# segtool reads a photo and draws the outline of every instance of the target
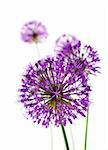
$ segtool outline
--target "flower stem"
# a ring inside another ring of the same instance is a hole
[[[85,137],[84,150],[86,150],[87,146],[87,141],[88,129],[88,119],[89,115],[89,111],[88,109],[86,120],[86,126]]]
[[[51,137],[51,150],[53,150],[53,133],[52,126],[50,127],[51,131],[50,129]]]
[[[71,127],[72,127],[70,123],[70,131],[72,142],[73,150],[75,150],[75,145],[73,135]]]
[[[67,150],[69,150],[69,147],[67,138],[64,126],[62,125],[61,124],[62,132],[63,134],[66,147]]]
[[[41,57],[40,53],[37,42],[36,45],[37,53],[39,60]]]

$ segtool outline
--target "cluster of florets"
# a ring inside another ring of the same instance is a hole
[[[24,42],[26,42],[30,43],[35,42],[36,43],[41,42],[48,37],[48,34],[46,28],[41,22],[37,21],[33,20],[35,21],[32,21],[28,23],[25,24],[22,29],[21,33],[21,37]]]
[[[85,45],[83,46],[81,45],[81,41],[80,41],[71,35],[67,35],[65,34],[63,35],[57,39],[55,47],[55,51],[56,50],[58,54],[58,58],[62,58],[65,64],[65,60],[67,63],[67,61],[71,63],[70,64],[74,66],[74,68],[76,71],[76,73],[80,73],[85,75],[94,74],[97,72],[99,72],[99,66],[98,68],[97,64],[100,60],[96,50],[94,50],[94,48],[89,45]]]
[[[49,57],[40,60],[34,65],[30,64],[27,69],[25,74],[23,75],[22,84],[20,90],[20,97],[19,101],[23,104],[27,111],[27,116],[33,119],[33,122],[40,123],[47,128],[51,122],[52,123],[57,126],[61,125],[65,126],[68,122],[72,123],[74,119],[78,118],[78,115],[85,116],[88,109],[90,103],[89,96],[91,89],[90,85],[89,85],[88,81],[90,74],[96,74],[98,71],[97,62],[99,62],[99,58],[96,51],[92,47],[87,45],[82,48],[81,42],[71,35],[63,35],[57,39],[55,46],[55,51],[57,51],[57,57]]]

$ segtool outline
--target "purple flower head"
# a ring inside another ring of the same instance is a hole
[[[59,52],[63,51],[63,53],[66,52],[66,53],[70,53],[77,48],[79,48],[81,44],[79,40],[75,37],[70,34],[64,34],[56,40],[55,51]]]
[[[41,22],[36,21],[32,21],[27,23],[23,26],[21,33],[21,37],[24,42],[29,42],[30,43],[35,42],[36,43],[41,42],[48,37],[48,34],[46,28]]]
[[[61,38],[60,36],[56,42],[55,47],[55,51],[58,51],[58,58],[63,60],[64,62],[64,63],[68,61],[69,67],[74,66],[74,70],[79,74],[80,73],[84,75],[92,74],[96,74],[94,73],[99,72],[99,66],[98,68],[97,64],[100,60],[99,58],[96,50],[90,46],[84,45],[86,46],[82,47],[81,42],[74,37],[75,36],[69,35],[62,35]]]
[[[35,65],[29,65],[23,78],[21,87],[19,91],[20,93],[20,99],[19,101],[23,104],[27,111],[27,116],[28,116],[34,120],[32,121],[37,123],[37,124],[41,123],[43,126],[48,127],[50,123],[52,123],[56,126],[58,126],[62,124],[64,125],[68,122],[72,123],[74,119],[78,117],[78,114],[85,116],[86,111],[88,110],[89,102],[89,92],[91,91],[90,87],[87,82],[87,78],[86,77],[76,76],[74,71],[73,70],[73,75],[69,71],[69,69],[67,69],[67,65],[64,65],[64,63],[56,58],[52,58],[48,57],[49,58],[38,61]]]

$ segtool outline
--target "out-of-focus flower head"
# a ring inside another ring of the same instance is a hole
[[[76,72],[77,73],[81,73],[81,69],[82,70],[82,74],[85,75],[92,74],[96,74],[96,72],[99,72],[99,68],[101,68],[97,66],[97,64],[100,60],[96,50],[90,46],[88,45],[83,46],[81,45],[81,41],[79,40],[75,37],[69,34],[65,34],[63,35],[56,40],[55,48],[55,52],[56,51],[58,56],[57,57],[62,60],[64,61],[64,63],[68,61],[68,63],[70,66],[70,67],[74,65],[74,69]]]
[[[30,42],[28,43],[36,42],[34,43],[42,42],[44,42],[42,41],[48,37],[48,34],[46,28],[41,22],[37,21],[31,21],[27,23],[22,27],[21,33],[21,37],[24,42]]]
[[[81,43],[76,37],[71,35],[72,34],[64,34],[61,36],[56,40],[55,51],[59,52],[63,52],[61,51],[68,53],[70,52],[71,53],[73,49],[79,48],[81,44]]]
[[[50,123],[52,123],[56,126],[63,125],[67,125],[65,124],[69,121],[72,125],[73,120],[78,117],[78,114],[85,116],[86,111],[88,110],[89,102],[89,92],[91,91],[90,87],[87,81],[89,79],[84,76],[76,75],[74,69],[70,68],[73,70],[73,75],[71,70],[71,73],[70,73],[68,65],[63,63],[63,61],[58,60],[60,59],[48,57],[47,59],[43,59],[39,61],[34,65],[29,65],[23,78],[21,87],[19,91],[20,93],[20,98],[19,102],[23,104],[27,111],[27,116],[28,116],[33,119],[33,121],[39,124],[40,122],[43,126],[48,127]]]

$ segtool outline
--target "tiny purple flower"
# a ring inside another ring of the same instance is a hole
[[[21,37],[24,42],[29,42],[30,43],[35,42],[36,43],[41,42],[48,37],[48,34],[46,28],[41,22],[36,21],[32,21],[27,23],[23,26],[21,33]]]
[[[70,122],[72,124],[73,120],[77,118],[79,113],[81,116],[85,116],[86,111],[88,110],[89,102],[89,92],[91,91],[90,87],[87,82],[87,78],[75,75],[75,72],[73,71],[73,75],[69,71],[64,63],[56,58],[52,58],[48,57],[49,58],[38,61],[35,65],[29,65],[23,78],[21,87],[19,91],[20,93],[20,97],[19,101],[23,104],[27,111],[27,116],[28,116],[34,120],[32,121],[37,123],[37,124],[41,123],[43,126],[48,127],[50,123],[52,123],[56,126],[62,125],[66,125],[67,122]]]

